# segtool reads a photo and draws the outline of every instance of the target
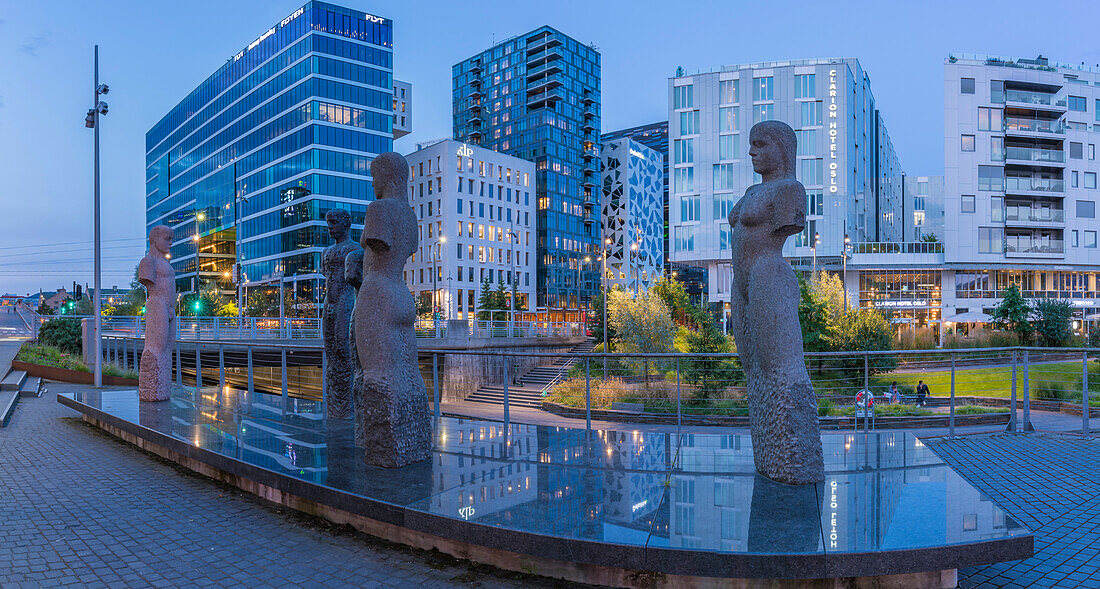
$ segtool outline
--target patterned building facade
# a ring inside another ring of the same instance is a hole
[[[601,173],[601,224],[607,256],[607,287],[619,286],[631,292],[645,291],[662,274],[664,266],[663,238],[664,234],[663,196],[664,192],[664,155],[630,138],[611,140],[602,145],[600,153]]]

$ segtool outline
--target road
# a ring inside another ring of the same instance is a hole
[[[28,339],[31,335],[25,324],[20,316],[16,311],[14,307],[6,306],[0,308],[0,341],[11,341]]]

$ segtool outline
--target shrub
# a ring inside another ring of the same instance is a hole
[[[39,342],[43,344],[56,347],[65,352],[80,354],[82,350],[81,320],[69,318],[53,318],[44,323],[39,332]]]
[[[897,334],[895,348],[901,350],[931,349],[935,347],[935,334],[933,329],[925,327],[926,328],[904,329]]]
[[[955,415],[971,415],[980,414],[1001,413],[1005,413],[1009,411],[1009,408],[999,407],[988,407],[973,405],[964,405],[956,407]]]
[[[89,372],[88,368],[79,357],[69,354],[54,346],[28,344],[23,345],[16,356],[16,360],[34,364],[84,372]]]
[[[1034,381],[1031,386],[1037,399],[1052,401],[1067,401],[1077,397],[1069,389],[1067,383],[1059,381],[1045,381],[1040,380]]]

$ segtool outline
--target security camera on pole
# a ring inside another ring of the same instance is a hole
[[[101,318],[101,246],[100,223],[100,184],[99,161],[99,133],[101,116],[106,115],[108,111],[108,104],[99,98],[109,92],[108,85],[99,83],[98,68],[98,45],[96,45],[94,56],[94,95],[93,108],[88,110],[85,121],[85,127],[94,129],[94,230],[94,271],[93,326],[94,386],[98,387],[102,386]]]

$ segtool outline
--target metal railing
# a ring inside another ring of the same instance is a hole
[[[1005,185],[1006,191],[1020,190],[1025,191],[1064,192],[1064,180],[1055,178],[1029,177],[1016,177],[1010,176],[1005,178]]]
[[[1043,254],[1054,253],[1059,254],[1064,253],[1064,241],[1051,239],[1045,240],[1033,240],[1025,238],[1015,238],[1007,237],[1004,243],[1004,249],[1005,253],[1038,253]]]
[[[943,253],[943,244],[939,242],[858,242],[852,244],[852,252],[855,254],[895,254],[899,253],[920,254],[936,254]]]
[[[1060,209],[1039,208],[1006,206],[1004,218],[1007,221],[1055,222],[1060,223],[1065,221],[1065,211]]]
[[[1005,150],[1006,159],[1011,160],[1063,163],[1065,162],[1065,152],[1060,150],[1007,146]]]
[[[1060,134],[1064,134],[1066,128],[1065,123],[1057,120],[1022,118],[1012,117],[1005,119],[1003,130],[1008,131],[1037,132]]]
[[[1011,89],[1010,89],[1005,90],[1005,97],[1006,101],[1027,104],[1048,105],[1055,105],[1055,94]],[[1059,101],[1058,106],[1065,106],[1065,101]]]
[[[856,418],[855,395],[865,390],[880,399],[879,419],[892,413],[919,417],[946,416],[949,435],[956,434],[956,414],[980,411],[979,405],[993,406],[995,412],[1009,412],[1006,432],[1032,431],[1031,410],[1033,403],[1059,403],[1040,407],[1057,411],[1072,403],[1082,410],[1081,433],[1088,437],[1091,411],[1100,391],[1100,349],[1005,347],[993,348],[805,353],[805,363],[821,416],[842,418],[834,422],[860,427]],[[509,420],[511,405],[547,401],[564,410],[582,411],[589,431],[594,410],[617,411],[629,421],[630,414],[664,415],[670,424],[682,425],[685,416],[748,416],[745,376],[737,354],[499,352],[490,350],[425,350],[419,354],[421,371],[438,422],[444,397],[453,400],[475,399],[485,389],[501,391],[505,422]],[[326,389],[322,376],[327,361],[323,347],[298,344],[176,340],[173,361],[173,381],[179,386],[193,386],[198,394],[217,393],[229,387],[326,402]],[[133,336],[111,335],[104,337],[104,362],[138,372],[143,340]],[[551,366],[565,358],[567,362],[547,384],[524,382],[532,368]],[[467,371],[461,378],[443,378],[453,365]],[[477,363],[451,361],[460,356],[483,356]]]

